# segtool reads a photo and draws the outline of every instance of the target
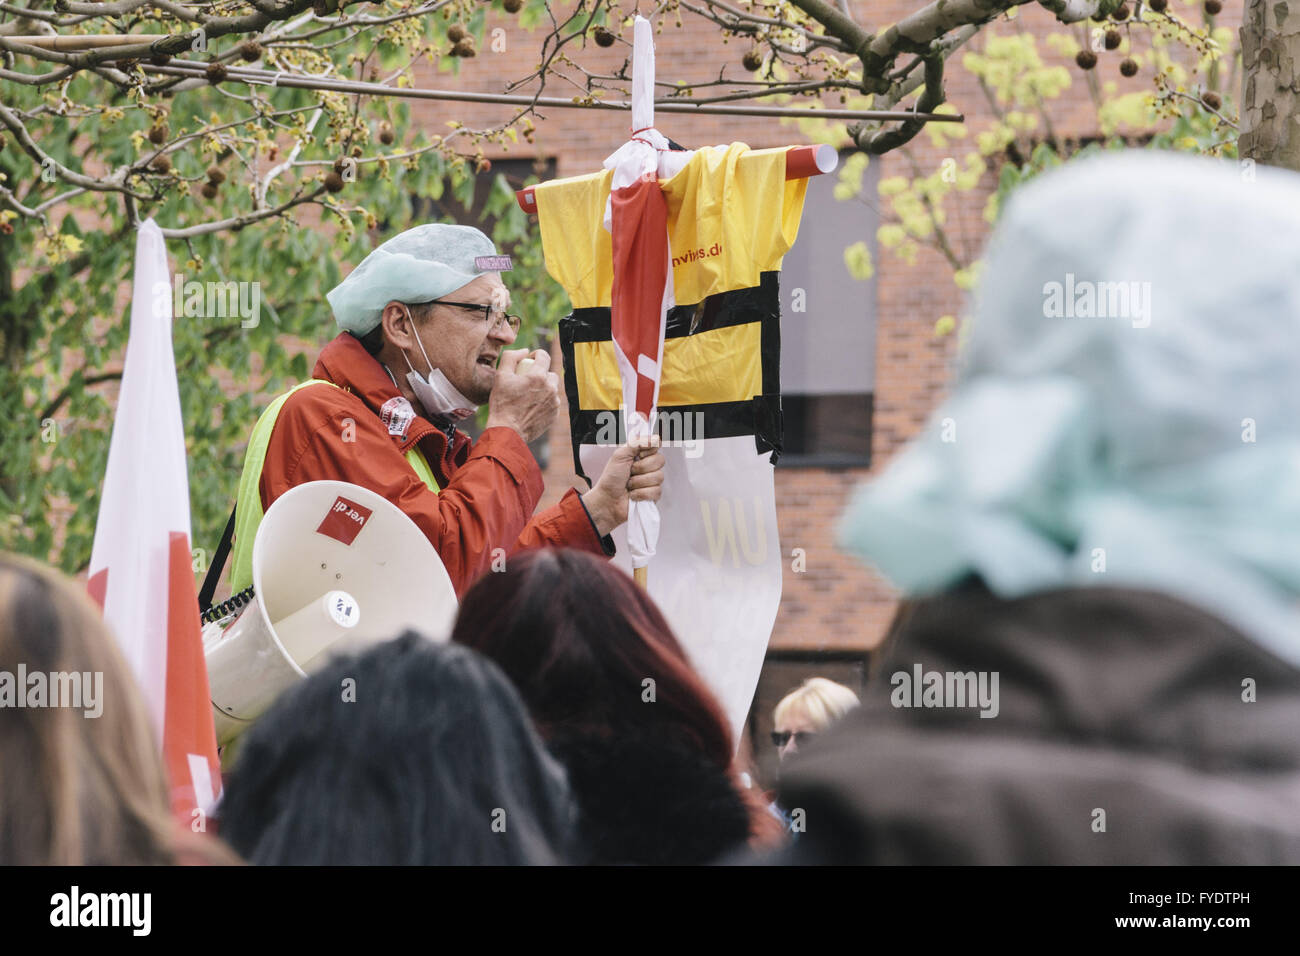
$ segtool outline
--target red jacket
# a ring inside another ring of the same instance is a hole
[[[272,432],[259,487],[264,510],[289,488],[314,480],[341,480],[367,487],[396,505],[422,529],[440,556],[459,596],[492,565],[492,551],[500,546],[507,553],[520,549],[550,545],[571,547],[603,554],[612,553],[612,541],[601,539],[576,491],[571,488],[557,505],[532,515],[543,490],[543,475],[525,442],[512,428],[489,427],[473,445],[465,433],[455,430],[450,443],[446,433],[423,417],[416,416],[403,435],[391,435],[379,415],[383,405],[401,394],[381,365],[350,333],[342,333],[322,350],[312,376],[331,381],[342,388],[318,386],[297,390],[283,405]],[[436,477],[442,492],[434,493],[419,479],[404,456],[418,442]]]

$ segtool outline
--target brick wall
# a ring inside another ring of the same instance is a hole
[[[945,392],[955,354],[955,336],[936,337],[933,324],[940,315],[961,313],[963,300],[950,281],[951,268],[937,252],[925,249],[911,267],[881,254],[877,260],[877,332],[872,460],[871,468],[779,467],[775,473],[779,524],[786,565],[783,600],[771,643],[774,650],[869,650],[879,642],[894,610],[895,593],[884,579],[834,548],[834,526],[856,484],[887,465],[894,453],[921,428]],[[487,152],[490,158],[542,155],[556,158],[559,177],[594,171],[627,134],[627,116],[619,113],[554,109],[538,122],[533,144]],[[695,18],[682,27],[667,27],[655,40],[659,79],[713,80],[724,65],[729,79],[744,77],[740,61],[749,41],[724,42],[716,30]],[[668,136],[688,147],[740,140],[758,148],[805,142],[794,123],[782,120],[660,114],[656,126]],[[474,60],[462,61],[459,78],[443,72],[422,78],[422,85],[500,91],[503,77],[515,78],[532,63],[537,40],[499,16],[488,24],[505,28],[505,53],[482,49]],[[1051,111],[1053,127],[1062,138],[1095,134],[1096,116],[1085,74],[1067,61],[1073,85]],[[949,227],[961,255],[976,255],[988,232],[982,213],[997,172],[986,173],[980,193],[951,209]],[[947,68],[947,99],[975,125],[991,117],[991,107],[976,78],[961,67],[959,55]],[[928,173],[949,156],[961,157],[970,145],[934,148],[924,133],[911,143],[909,158],[895,152],[875,160],[883,177],[908,174],[913,160]],[[545,505],[575,484],[566,422],[561,417],[550,434],[551,450]],[[509,116],[507,107],[484,106],[465,117],[463,105],[421,102],[412,111],[416,120],[432,127],[458,117],[477,125]],[[1058,62],[1040,39],[1061,26],[1043,9],[1023,7],[1014,21],[998,21],[985,31],[1035,33],[1043,59]],[[880,26],[897,20],[919,6],[907,0],[868,4],[855,0],[852,5],[859,22]],[[589,71],[616,72],[631,51],[622,41],[605,51],[592,44],[578,59]],[[1149,88],[1150,69],[1127,81],[1118,74],[1119,53],[1105,53],[1093,75],[1099,82],[1116,81],[1121,92]],[[1175,0],[1172,8],[1185,18],[1199,23],[1199,3]],[[1241,3],[1229,3],[1218,22],[1235,27],[1240,20]],[[806,572],[791,570],[790,552],[795,547],[806,551]],[[577,91],[552,78],[545,93],[564,96]],[[1073,28],[1081,42],[1093,24]],[[984,38],[978,36],[967,49],[980,49]]]

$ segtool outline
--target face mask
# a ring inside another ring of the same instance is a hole
[[[428,357],[417,334],[417,341],[430,371],[427,379],[415,371],[403,349],[403,356],[410,370],[407,377],[408,382],[429,417],[447,420],[454,423],[466,419],[475,414],[477,407],[453,386],[440,369],[434,368]],[[408,319],[414,329],[414,322],[408,310]]]

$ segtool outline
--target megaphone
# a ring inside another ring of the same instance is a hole
[[[293,488],[274,501],[257,530],[252,553],[253,599],[234,622],[205,650],[218,744],[223,747],[241,734],[283,691],[320,668],[335,654],[353,652],[396,637],[408,627],[437,642],[449,639],[457,607],[454,589],[442,561],[422,531],[401,510],[371,490],[341,481],[313,481]]]

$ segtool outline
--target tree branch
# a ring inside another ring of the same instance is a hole
[[[821,0],[791,0],[792,4],[813,19],[822,24],[826,33],[842,41],[846,49],[860,58],[873,37],[871,32],[835,7]]]
[[[13,134],[15,138],[27,153],[36,160],[37,164],[43,169],[47,167],[54,168],[59,173],[59,177],[74,185],[93,191],[126,193],[137,199],[149,199],[153,197],[135,192],[124,185],[125,173],[123,169],[119,169],[111,176],[104,179],[98,179],[80,174],[59,163],[43,151],[33,140],[25,126],[16,114],[0,103],[0,120]]]
[[[892,129],[878,131],[869,135],[859,134],[856,141],[860,148],[873,155],[879,155],[899,147],[913,139],[925,125],[924,120],[907,120]],[[925,60],[924,80],[925,88],[915,107],[915,112],[930,113],[945,101],[943,81],[945,58],[942,54],[933,54]]]
[[[37,421],[41,422],[52,417],[58,410],[71,396],[76,383],[75,379],[64,386],[37,416]],[[83,388],[109,381],[121,379],[123,372],[119,370],[85,377],[81,381],[80,386]]]
[[[323,184],[307,194],[299,194],[272,208],[264,209],[248,214],[177,229],[160,228],[162,235],[168,239],[186,239],[228,230],[238,230],[257,222],[278,216],[296,206],[315,201],[326,190]]]

